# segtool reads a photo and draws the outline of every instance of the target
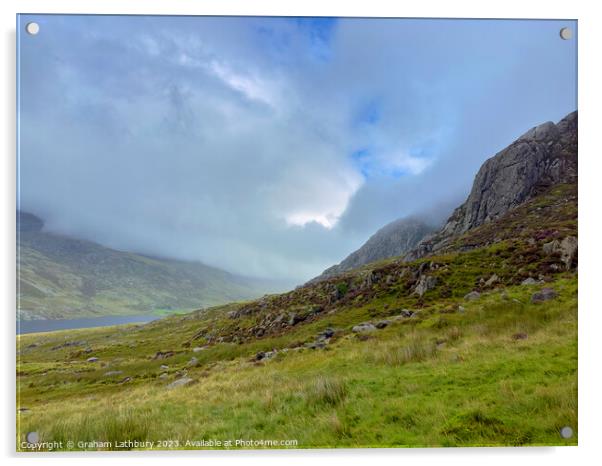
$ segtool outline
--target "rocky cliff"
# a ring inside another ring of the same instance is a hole
[[[576,183],[577,175],[577,112],[573,112],[556,124],[547,122],[533,128],[520,137],[509,146],[485,162],[477,173],[470,193],[466,201],[454,211],[443,228],[435,234],[423,240],[405,256],[405,260],[410,261],[441,250],[454,238],[474,228],[494,220],[527,201],[553,185],[563,183]]]

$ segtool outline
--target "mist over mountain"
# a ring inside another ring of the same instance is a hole
[[[410,261],[440,251],[451,245],[455,238],[472,229],[493,221],[554,185],[564,183],[576,183],[578,168],[577,148],[578,142],[578,112],[574,111],[555,124],[549,121],[532,128],[507,147],[483,163],[476,176],[470,193],[466,201],[455,210],[441,230],[420,242],[404,259]]]
[[[301,284],[342,260],[386,223],[428,210],[433,205],[453,198],[455,207],[467,196],[474,175],[487,156],[500,150],[529,127],[547,119],[557,120],[575,108],[576,41],[562,41],[557,34],[566,21],[456,21],[417,19],[206,17],[200,18],[74,16],[66,20],[52,15],[42,18],[44,40],[27,39],[20,44],[20,122],[19,207],[44,219],[47,231],[97,242],[114,249],[203,263],[241,275],[266,278],[287,277]]]
[[[27,212],[17,212],[18,238],[18,300],[19,316],[24,319],[45,318],[65,318],[113,315],[146,314],[161,311],[166,313],[177,310],[189,310],[257,297],[269,292],[283,291],[291,287],[292,283],[274,280],[260,280],[237,275],[197,262],[190,262],[154,257],[108,248],[90,241],[45,232],[43,220]]]
[[[403,255],[413,248],[426,236],[436,231],[437,227],[432,222],[428,222],[415,217],[399,219],[388,224],[380,229],[373,235],[368,240],[365,244],[345,258],[342,262],[327,269],[319,276],[313,280],[319,280],[334,276],[342,272],[356,268],[366,264],[391,257]]]
[[[307,449],[340,448],[576,446],[579,442],[578,123],[576,108],[577,20],[258,17],[18,14],[19,144],[17,207],[17,304],[15,437],[17,451],[103,451],[244,448]],[[26,34],[29,22],[40,24],[40,35]],[[574,31],[574,40],[562,40],[560,28]]]

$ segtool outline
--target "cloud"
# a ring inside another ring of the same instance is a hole
[[[60,16],[26,16],[21,21],[38,20],[42,34],[22,37],[20,60],[20,207],[46,218],[48,229],[93,240],[116,248],[203,262],[245,275],[305,280],[345,257],[385,223],[405,215],[420,213],[440,218],[465,196],[478,166],[530,126],[562,116],[575,108],[574,47],[557,39],[558,22],[506,22],[342,19]]]

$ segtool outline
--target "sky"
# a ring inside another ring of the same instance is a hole
[[[575,21],[306,18],[22,15],[19,19],[19,153],[18,208],[43,217],[48,231],[79,237],[121,250],[201,262],[242,275],[303,282],[346,257],[386,223],[408,215],[421,215],[433,222],[441,222],[465,199],[479,166],[533,126],[560,119],[576,108],[576,39],[565,41],[558,36],[562,26],[576,27]],[[40,32],[34,36],[24,33],[24,25],[31,21],[39,22]]]

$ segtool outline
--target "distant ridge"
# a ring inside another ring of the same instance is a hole
[[[45,232],[43,220],[29,212],[17,212],[17,226],[19,230],[18,279],[19,318],[28,319],[86,317],[109,315],[147,314],[158,311],[191,310],[214,305],[260,297],[268,292],[285,291],[286,287],[278,283],[239,276],[196,262],[189,262],[151,257],[135,253],[119,251],[88,241],[61,235]]]
[[[366,264],[391,257],[403,255],[414,247],[426,236],[436,230],[435,227],[415,217],[409,217],[396,220],[386,225],[380,229],[373,235],[359,249],[352,253],[340,263],[327,269],[319,276],[312,280],[317,281],[334,276],[346,271],[354,269]]]

